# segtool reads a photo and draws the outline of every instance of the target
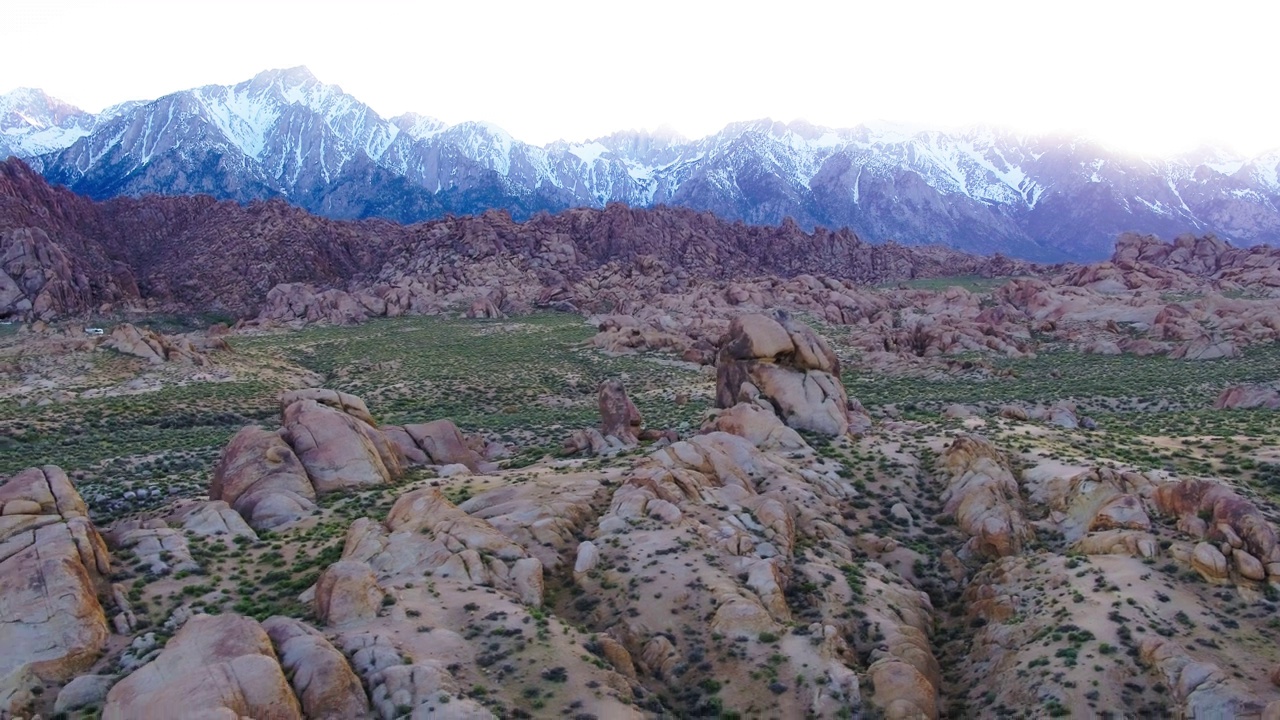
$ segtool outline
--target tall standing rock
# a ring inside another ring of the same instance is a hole
[[[729,408],[741,402],[752,402],[770,408],[790,427],[837,436],[866,425],[868,421],[859,413],[851,412],[849,399],[839,379],[840,363],[829,343],[807,326],[778,312],[776,318],[760,314],[745,315],[734,318],[717,357],[717,407]]]
[[[641,414],[628,396],[621,381],[614,379],[601,383],[598,396],[598,401],[602,424],[601,431],[603,435],[616,437],[626,445],[633,446],[639,443],[638,435],[642,424]]]
[[[87,516],[87,508],[63,471],[53,465],[25,470],[0,486],[0,716],[20,714],[31,699],[30,690],[40,682],[61,682],[90,667],[105,644],[110,631],[98,595],[106,591],[110,568],[107,547]]]

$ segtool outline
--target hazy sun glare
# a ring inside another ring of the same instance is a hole
[[[1118,149],[1147,153],[1179,152],[1208,142],[1251,154],[1280,145],[1273,90],[1269,86],[1280,9],[1257,2],[855,2],[548,2],[244,2],[196,3],[9,0],[6,11],[6,55],[27,60],[0,64],[0,91],[32,85],[93,112],[121,100],[150,98],[201,84],[237,82],[267,68],[307,65],[324,82],[335,83],[388,116],[411,110],[453,122],[476,119],[493,122],[525,141],[580,140],[622,129],[670,125],[689,136],[708,135],[732,121],[766,117],[844,127],[878,119],[941,127],[991,123],[1027,132],[1084,131]]]

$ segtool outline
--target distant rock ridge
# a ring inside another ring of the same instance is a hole
[[[1266,246],[1239,248],[1212,236],[1180,236],[1170,245],[1150,236],[1123,234],[1110,261],[1085,265],[1038,265],[1000,255],[981,257],[938,246],[872,245],[847,229],[806,231],[790,219],[777,226],[752,226],[680,207],[637,209],[620,204],[539,215],[520,223],[501,210],[406,226],[384,221],[337,221],[318,217],[278,200],[240,205],[203,196],[124,198],[98,203],[51,186],[21,160],[11,159],[0,166],[0,318],[29,322],[120,311],[208,313],[267,322],[347,324],[371,317],[464,312],[476,317],[496,317],[541,308],[572,312],[634,314],[657,302],[709,294],[730,305],[805,307],[820,296],[831,295],[818,309],[834,323],[852,324],[874,312],[843,297],[851,287],[904,280],[963,276],[1028,277],[998,291],[1018,313],[1035,314],[1036,296],[1051,292],[1104,301],[1125,291],[1202,294],[1203,290],[1280,294],[1280,250]],[[894,347],[955,345],[954,339],[911,334],[924,325],[894,327]],[[1208,334],[1188,355],[1203,359],[1235,352]],[[1020,348],[1024,340],[985,333],[978,344]],[[999,308],[985,308],[969,297],[981,323],[996,324]],[[1172,328],[1189,322],[1166,313],[1145,321]]]
[[[683,208],[632,209],[620,204],[535,217],[521,224],[499,211],[408,226],[382,221],[344,222],[318,217],[278,200],[240,205],[203,196],[122,198],[99,204],[50,185],[20,159],[0,163],[0,316],[24,320],[46,320],[100,310],[104,305],[203,312],[341,322],[357,316],[430,312],[457,301],[470,307],[481,299],[484,312],[502,312],[492,301],[506,302],[493,268],[514,269],[527,298],[555,303],[566,284],[597,275],[598,303],[615,303],[629,287],[608,285],[619,273],[663,277],[659,291],[673,291],[694,280],[822,272],[865,283],[957,273],[995,275],[1029,271],[1029,264],[1000,256],[982,258],[946,248],[867,244],[849,230],[806,232],[790,220],[776,227],[743,225]],[[355,305],[341,293],[357,287],[368,289]]]

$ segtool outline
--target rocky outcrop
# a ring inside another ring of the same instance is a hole
[[[745,430],[743,437],[709,427],[704,433],[654,451],[624,475],[590,540],[579,543],[569,558],[575,583],[602,609],[583,612],[587,625],[617,640],[627,652],[637,676],[673,688],[694,684],[708,671],[715,677],[732,677],[770,656],[781,680],[766,689],[752,683],[727,683],[720,693],[726,706],[758,706],[779,717],[830,714],[850,705],[869,704],[896,716],[937,716],[941,672],[929,644],[931,602],[886,566],[863,558],[831,512],[857,492],[827,464],[809,461],[813,451],[769,409],[743,404],[712,420],[719,427]],[[714,646],[717,638],[740,638],[734,657],[695,669],[683,663],[684,653]],[[706,621],[683,628],[676,643],[660,630],[667,617],[690,612]],[[802,628],[808,642],[784,643],[785,652],[776,654],[767,642],[789,624]],[[821,676],[814,693],[793,694],[784,678]],[[872,681],[870,688],[858,685],[860,670]],[[853,605],[860,609],[855,623],[845,610]],[[801,587],[821,588],[811,599]],[[857,628],[877,627],[875,638]]]
[[[209,491],[210,499],[225,501],[258,530],[267,530],[283,527],[308,515],[315,509],[317,493],[299,459],[280,433],[269,431],[259,426],[247,426],[239,431],[226,446],[215,469]]]
[[[287,392],[281,395],[282,428],[274,433],[256,425],[242,428],[224,449],[210,487],[210,499],[226,501],[256,529],[278,529],[296,522],[314,512],[318,495],[350,488],[384,485],[400,477],[407,466],[414,464],[461,465],[470,471],[487,472],[497,468],[472,446],[488,451],[495,448],[478,437],[465,437],[451,421],[443,419],[421,424],[379,427],[363,400],[347,393],[314,388]]]
[[[198,366],[208,365],[209,360],[204,350],[213,348],[225,350],[230,348],[224,340],[216,339],[212,341],[207,340],[198,346],[188,337],[166,335],[127,323],[123,323],[115,327],[102,343],[102,347],[112,349],[124,354],[141,358],[153,364],[159,364],[167,362],[183,362]]]
[[[284,405],[282,435],[296,454],[317,493],[322,494],[342,489],[386,484],[402,473],[399,456],[393,445],[376,427],[355,416],[308,398],[296,398]]]
[[[944,511],[953,516],[958,527],[971,537],[964,549],[973,557],[990,559],[1015,555],[1021,552],[1023,545],[1033,537],[1033,532],[1024,514],[1018,483],[1011,471],[1007,458],[989,440],[971,435],[955,438],[939,457],[938,470],[947,486],[942,495]]]
[[[263,621],[262,625],[277,650],[281,664],[300,703],[303,714],[308,720],[359,720],[372,717],[368,699],[362,686],[347,660],[319,631],[297,620],[276,616]]]
[[[1225,580],[1229,574],[1228,555],[1232,560],[1238,574],[1246,578],[1258,575],[1258,567],[1265,568],[1267,579],[1273,582],[1280,580],[1280,552],[1275,529],[1257,507],[1224,485],[1213,481],[1192,479],[1179,482],[1169,482],[1158,485],[1152,494],[1152,500],[1158,513],[1177,517],[1178,528],[1191,536],[1210,541],[1197,545],[1192,564],[1204,577],[1219,581]]]
[[[1272,387],[1253,385],[1236,385],[1224,389],[1216,399],[1213,406],[1216,409],[1259,409],[1280,410],[1280,391]]]
[[[302,711],[277,658],[270,639],[260,624],[249,618],[232,614],[194,616],[176,633],[156,659],[135,671],[115,685],[108,694],[102,716],[104,720],[156,720],[187,716],[196,708],[206,717],[250,717],[268,720],[302,720]]]
[[[1156,540],[1150,533],[1152,525],[1141,496],[1142,492],[1151,485],[1150,479],[1138,473],[1102,468],[1096,468],[1071,478],[1064,494],[1052,499],[1051,505],[1058,514],[1053,518],[1067,543],[1078,543],[1077,549],[1109,552],[1118,545],[1132,548],[1143,557],[1152,557],[1155,552]]]
[[[1190,718],[1218,718],[1260,716],[1264,704],[1233,680],[1230,675],[1214,664],[1195,660],[1177,643],[1160,638],[1148,638],[1141,643],[1139,657],[1142,662],[1157,672],[1170,690],[1180,716]]]
[[[839,379],[840,363],[829,344],[806,326],[785,316],[743,315],[732,320],[727,336],[722,341],[717,361],[716,407],[729,408],[741,402],[754,402],[770,408],[790,427],[838,436],[869,422],[851,412],[849,400]]]
[[[135,518],[117,524],[104,536],[113,549],[130,551],[147,571],[155,576],[184,571],[197,571],[201,568],[193,559],[186,536],[180,531],[169,526],[163,519],[155,518],[149,519]]]
[[[107,595],[111,569],[107,548],[89,518],[85,504],[63,471],[55,466],[28,469],[0,484],[0,649],[0,714],[21,715],[33,698],[32,691],[44,682],[61,682],[90,667],[107,641],[109,630],[100,597]]]
[[[341,559],[322,573],[314,592],[315,608],[368,688],[374,715],[389,719],[405,714],[467,718],[496,717],[463,689],[484,686],[489,700],[501,699],[512,708],[528,700],[519,691],[526,685],[563,684],[565,695],[576,699],[575,709],[601,717],[639,718],[627,679],[583,654],[582,646],[564,631],[545,632],[542,610],[543,563],[494,525],[455,506],[435,487],[402,494],[381,524],[365,517],[351,525]],[[551,539],[559,527],[571,533],[573,512],[578,500],[532,512],[522,504],[518,518],[502,516],[502,502],[486,506],[513,536],[523,538],[527,529]],[[471,642],[482,627],[484,644]],[[564,498],[549,487],[554,504]]]

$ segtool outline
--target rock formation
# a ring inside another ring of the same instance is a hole
[[[140,720],[182,717],[196,709],[209,717],[250,717],[268,720],[302,720],[301,708],[284,674],[267,633],[252,619],[232,614],[197,615],[186,622],[156,659],[135,671],[115,685],[108,693],[102,716],[105,720]]]
[[[358,720],[372,717],[367,696],[358,678],[343,655],[320,632],[297,620],[276,616],[268,619],[261,624],[277,650],[281,664],[299,700],[303,714],[309,720]]]
[[[564,453],[569,454],[588,452],[592,455],[611,455],[638,445],[643,431],[641,414],[629,397],[621,381],[615,379],[602,382],[598,391],[598,403],[601,419],[601,429],[590,428],[576,431],[563,443]]]
[[[462,465],[474,472],[489,472],[497,467],[470,446],[482,441],[469,440],[447,419],[403,426],[378,426],[362,399],[346,393],[317,388],[286,392],[281,396],[282,428],[274,433],[256,425],[242,428],[224,449],[210,486],[210,499],[226,501],[256,529],[275,529],[294,523],[315,511],[317,496],[346,489],[384,485],[400,477],[409,464]]]
[[[215,470],[209,491],[210,499],[226,501],[254,527],[261,530],[277,528],[299,520],[314,510],[317,493],[300,461],[280,433],[266,430],[259,426],[247,426],[239,431],[227,445]]]
[[[286,397],[282,402],[282,435],[293,449],[318,495],[341,489],[384,484],[399,476],[402,471],[399,455],[394,446],[374,425],[361,418],[359,413],[349,413],[307,397]]]
[[[63,471],[55,466],[27,469],[0,484],[0,649],[0,715],[21,715],[43,682],[62,682],[89,668],[106,643],[110,630],[99,598],[106,595],[111,568],[107,548],[89,518],[85,504]]]
[[[610,380],[601,384],[598,394],[598,401],[602,423],[601,432],[606,437],[616,437],[626,445],[633,446],[638,443],[638,436],[641,430],[642,418],[638,410],[627,394],[621,382],[617,380]]]
[[[1211,541],[1197,544],[1194,560],[1196,569],[1210,579],[1225,580],[1229,571],[1227,556],[1232,556],[1237,573],[1248,579],[1261,580],[1259,569],[1265,569],[1265,579],[1275,582],[1280,579],[1280,551],[1275,530],[1256,506],[1238,495],[1225,485],[1207,480],[1185,480],[1161,484],[1155,488],[1152,498],[1158,513],[1177,517],[1178,528],[1191,536]]]
[[[869,422],[861,415],[851,412],[849,400],[839,379],[840,363],[829,344],[805,325],[783,315],[776,319],[763,315],[754,314],[737,317],[730,324],[728,333],[721,343],[717,363],[717,407],[728,408],[741,402],[756,402],[769,407],[790,427],[838,436],[864,428]]]
[[[947,486],[943,494],[944,510],[955,518],[956,524],[971,538],[965,547],[974,557],[990,559],[1020,554],[1024,544],[1034,536],[1023,512],[1019,486],[1010,469],[1006,458],[994,445],[980,437],[970,435],[956,438],[939,457],[938,468]]]
[[[212,341],[206,340],[199,347],[188,337],[172,337],[124,323],[115,327],[103,342],[102,346],[158,364],[166,362],[184,362],[200,366],[207,364],[209,360],[203,350],[212,347],[225,350],[229,348],[224,340],[216,339]]]

